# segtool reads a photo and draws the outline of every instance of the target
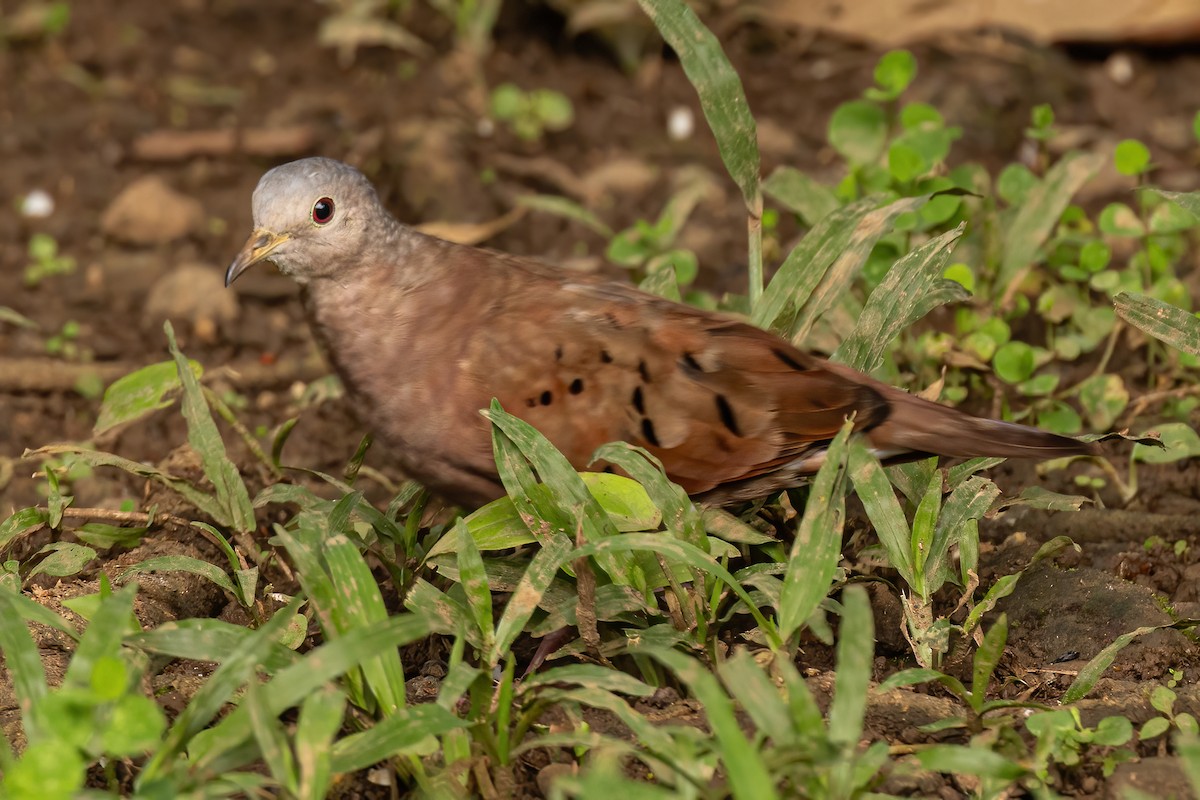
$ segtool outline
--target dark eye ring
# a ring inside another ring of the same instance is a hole
[[[334,215],[334,203],[332,199],[328,197],[322,197],[314,203],[311,214],[313,222],[319,225],[324,225],[331,221]]]

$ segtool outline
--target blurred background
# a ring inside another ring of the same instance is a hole
[[[399,218],[453,238],[587,269],[623,273],[611,235],[669,216],[670,246],[695,254],[696,285],[714,292],[745,289],[745,214],[741,196],[726,176],[691,86],[633,0],[348,0],[321,2],[286,0],[124,0],[120,2],[0,3],[0,192],[7,210],[0,218],[0,495],[5,510],[34,501],[35,486],[19,453],[54,440],[88,441],[102,387],[114,378],[166,356],[162,320],[173,319],[184,346],[250,424],[271,425],[308,407],[286,461],[322,468],[345,462],[358,440],[358,429],[339,402],[324,403],[324,374],[290,284],[268,269],[256,270],[227,292],[222,271],[250,231],[250,194],[263,170],[313,153],[348,160],[366,171]],[[1027,133],[1033,108],[1049,103],[1056,117],[1047,157],[1073,150],[1109,153],[1120,139],[1138,138],[1152,150],[1157,187],[1193,191],[1200,165],[1193,119],[1200,102],[1200,6],[1192,0],[1146,3],[1085,0],[1010,3],[759,0],[692,3],[738,69],[758,125],[764,175],[786,165],[832,187],[845,177],[845,163],[828,139],[832,112],[867,89],[882,52],[901,46],[913,51],[920,69],[904,100],[929,103],[962,132],[946,163],[978,162],[991,171],[1036,160]],[[160,459],[166,446],[183,440],[182,421],[172,413],[97,443],[132,458]],[[1074,198],[1091,210],[1130,193],[1134,182],[1108,166]],[[803,231],[803,219],[785,214],[768,233],[768,264],[774,264]],[[77,505],[114,503],[113,486],[83,481]]]

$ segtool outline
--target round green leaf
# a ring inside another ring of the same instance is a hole
[[[914,102],[905,104],[900,113],[900,124],[906,130],[914,130],[927,127],[939,128],[944,126],[944,119],[941,113],[933,106],[926,103]]]
[[[46,740],[31,745],[21,754],[21,758],[7,770],[0,785],[0,795],[13,798],[39,798],[43,800],[68,800],[84,785],[86,764],[74,748],[63,746],[62,741]]]
[[[570,126],[573,121],[573,107],[570,100],[563,94],[552,90],[542,89],[531,93],[531,99],[534,112],[547,130],[556,131],[564,130]]]
[[[1060,379],[1058,375],[1054,374],[1035,375],[1029,380],[1018,385],[1018,389],[1024,396],[1045,396],[1051,394],[1057,387]]]
[[[28,250],[30,257],[36,261],[46,261],[52,259],[56,255],[58,248],[56,240],[50,235],[43,233],[36,233],[31,236],[28,246]]]
[[[974,292],[975,284],[975,276],[970,266],[961,262],[950,264],[943,273],[943,277],[949,280],[953,280],[961,285],[969,292]]]
[[[1063,279],[1070,281],[1083,283],[1088,280],[1090,276],[1087,272],[1075,265],[1067,264],[1059,268],[1059,273]]]
[[[914,55],[908,50],[899,49],[887,52],[882,56],[875,69],[874,76],[877,87],[882,94],[886,95],[886,99],[893,99],[905,90],[911,83],[917,73],[917,62]]]
[[[894,142],[888,150],[888,169],[894,179],[901,183],[908,183],[928,171],[930,165],[918,150],[910,145],[902,142]]]
[[[987,335],[995,341],[998,345],[1006,343],[1011,340],[1011,330],[1008,324],[1002,318],[994,317],[987,320],[980,326],[979,330]]]
[[[1167,234],[1185,231],[1197,226],[1198,222],[1197,217],[1173,202],[1167,201],[1157,206],[1152,213],[1149,222],[1149,227],[1152,233]]]
[[[1165,447],[1161,448],[1139,444],[1135,445],[1131,456],[1132,460],[1147,463],[1169,463],[1200,455],[1200,437],[1194,429],[1186,423],[1166,423],[1157,427],[1156,431]]]
[[[123,695],[127,687],[128,675],[125,664],[121,659],[111,656],[103,656],[94,663],[90,679],[90,684],[96,696],[103,700],[114,700]]]
[[[990,361],[994,356],[998,348],[997,342],[982,331],[976,331],[967,336],[962,343],[962,348],[982,361]]]
[[[1093,276],[1089,282],[1090,287],[1098,291],[1106,292],[1112,295],[1117,290],[1121,281],[1121,274],[1112,270],[1099,273]]]
[[[958,212],[962,205],[962,197],[946,194],[942,194],[931,198],[918,212],[921,219],[926,227],[933,227],[946,222]]]
[[[1139,739],[1143,741],[1155,738],[1167,732],[1170,726],[1169,720],[1163,717],[1154,717],[1145,723],[1139,733]]]
[[[1073,361],[1079,357],[1082,353],[1082,347],[1081,343],[1077,337],[1072,335],[1060,335],[1055,339],[1054,344],[1053,351],[1056,358],[1063,361]]]
[[[491,93],[491,112],[494,117],[501,120],[511,120],[517,117],[525,100],[525,95],[515,84],[505,83],[496,87]]]
[[[1110,429],[1118,416],[1124,411],[1129,401],[1129,394],[1120,376],[1113,374],[1091,376],[1081,384],[1079,390],[1079,400],[1094,427],[1101,430]]]
[[[1137,214],[1127,205],[1122,203],[1111,203],[1103,209],[1097,223],[1102,232],[1112,235],[1126,237],[1141,237],[1145,232],[1145,228]]]
[[[1150,163],[1150,153],[1147,147],[1141,142],[1135,139],[1127,139],[1122,141],[1116,146],[1114,154],[1114,162],[1118,171],[1127,176],[1137,176],[1147,171]]]
[[[1111,251],[1107,244],[1098,240],[1087,242],[1080,250],[1079,259],[1079,266],[1088,272],[1095,273],[1107,267],[1111,257]]]
[[[141,694],[132,694],[124,697],[113,708],[102,736],[102,742],[105,753],[114,756],[130,756],[150,750],[161,740],[166,724],[164,714],[156,703]]]
[[[1039,104],[1032,109],[1031,114],[1031,123],[1033,127],[1039,130],[1045,130],[1051,127],[1055,121],[1055,116],[1052,106],[1048,104]]]
[[[1164,714],[1170,714],[1177,697],[1176,693],[1168,687],[1160,685],[1155,687],[1151,692],[1150,698],[1150,702],[1153,708]]]
[[[1113,715],[1102,719],[1096,727],[1093,743],[1100,746],[1120,746],[1125,744],[1133,737],[1133,729],[1132,724],[1126,717]]]
[[[877,103],[859,100],[841,104],[834,112],[830,120],[828,131],[828,141],[843,157],[853,164],[865,164],[874,160],[881,154],[886,140],[887,128],[886,118],[883,110]]]
[[[1028,380],[1031,376],[1036,366],[1033,348],[1024,342],[1010,341],[998,348],[992,360],[993,366],[998,377],[1007,383],[1016,384]]]
[[[1062,435],[1070,435],[1078,433],[1082,430],[1082,419],[1070,406],[1060,401],[1053,401],[1049,407],[1040,411],[1037,416],[1037,426]]]
[[[1020,164],[1013,163],[1005,167],[998,177],[996,183],[996,190],[1000,197],[1010,205],[1019,205],[1023,203],[1028,194],[1039,182],[1038,178],[1026,167]]]

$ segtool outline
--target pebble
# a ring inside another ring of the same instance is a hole
[[[137,246],[154,246],[168,243],[202,231],[205,223],[204,209],[200,202],[173,189],[160,176],[148,175],[133,182],[117,195],[101,217],[101,228],[105,235],[114,240]]]
[[[203,342],[210,344],[216,342],[221,328],[236,320],[240,310],[235,293],[224,291],[224,281],[220,269],[202,264],[186,264],[169,271],[156,281],[149,291],[144,308],[146,324],[154,328],[168,318],[177,324],[182,321],[189,323],[195,336]]]

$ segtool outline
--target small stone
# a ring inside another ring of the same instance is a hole
[[[150,246],[164,244],[199,232],[204,228],[205,218],[203,206],[199,201],[174,190],[161,177],[150,175],[139,179],[124,189],[112,202],[103,214],[101,228],[105,235],[115,240],[133,245]]]
[[[577,768],[576,764],[560,763],[550,763],[537,772],[536,781],[539,789],[544,796],[550,796],[552,788],[557,781],[564,776],[571,776],[577,774]]]
[[[1124,52],[1116,52],[1105,63],[1105,72],[1112,81],[1119,86],[1126,86],[1134,79],[1134,67],[1133,62],[1129,54]]]
[[[695,128],[695,121],[694,114],[690,108],[685,106],[676,106],[669,114],[667,123],[668,137],[674,141],[682,141],[691,137]]]
[[[35,189],[27,194],[21,201],[20,210],[21,215],[27,218],[36,219],[49,217],[55,209],[55,201],[49,193],[41,189]]]
[[[185,264],[165,274],[151,288],[144,307],[146,324],[155,327],[168,318],[177,323],[184,321],[190,324],[196,337],[207,344],[215,342],[220,329],[236,320],[239,310],[236,295],[223,291],[224,283],[220,271],[213,267],[200,264]]]

